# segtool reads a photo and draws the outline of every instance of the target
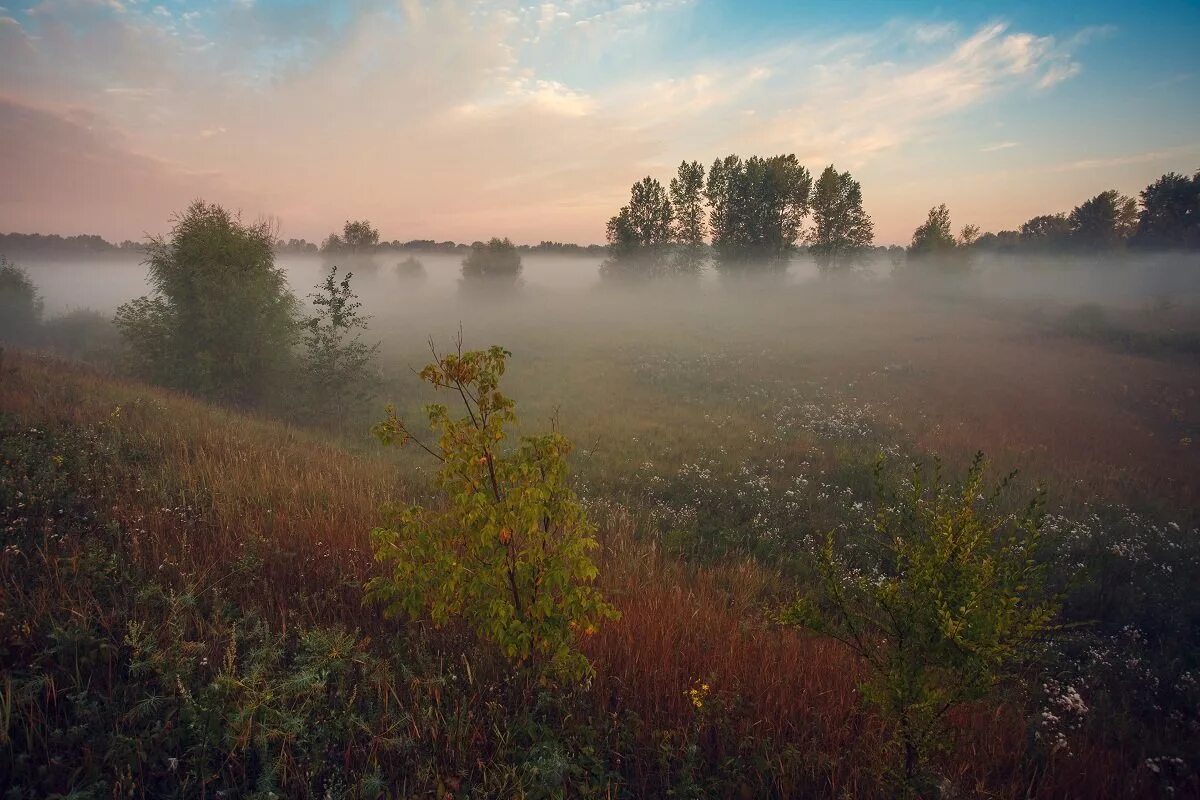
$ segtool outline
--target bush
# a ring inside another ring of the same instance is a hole
[[[391,524],[372,531],[375,556],[387,571],[369,583],[370,597],[385,604],[389,614],[426,615],[439,625],[461,617],[480,636],[498,645],[507,657],[538,675],[579,678],[590,672],[590,664],[575,646],[576,636],[594,633],[601,620],[618,616],[592,584],[598,572],[588,553],[597,546],[581,505],[567,483],[568,440],[557,432],[523,438],[515,452],[500,453],[506,425],[514,423],[513,402],[498,391],[508,352],[494,346],[487,351],[469,351],[438,357],[421,371],[421,378],[439,390],[448,390],[461,400],[466,417],[453,418],[444,404],[425,407],[430,426],[440,434],[436,450],[420,442],[390,406],[385,421],[374,430],[383,444],[416,444],[442,462],[437,482],[446,499],[442,508],[390,508]]]
[[[995,507],[1008,483],[1006,478],[988,498],[983,495],[984,458],[978,453],[961,485],[943,484],[938,468],[928,484],[919,466],[901,493],[889,493],[882,484],[882,462],[876,479],[881,497],[865,553],[837,549],[831,534],[818,557],[823,592],[819,601],[801,600],[784,616],[843,642],[869,667],[870,677],[862,688],[864,698],[894,726],[898,779],[908,792],[921,794],[930,789],[929,756],[946,743],[945,714],[959,704],[987,696],[1022,654],[1022,648],[1046,631],[1057,609],[1044,590],[1045,568],[1036,557],[1043,525],[1043,499],[1039,493],[1020,514],[1003,514]]]
[[[175,222],[169,239],[152,238],[147,249],[150,279],[158,294],[137,299],[118,308],[116,322],[132,351],[131,367],[141,376],[177,388],[242,405],[262,402],[288,369],[296,331],[295,300],[288,289],[283,271],[274,265],[274,237],[267,223],[247,225],[218,205],[196,202]]]
[[[45,343],[59,353],[73,359],[103,366],[108,366],[116,363],[121,345],[120,335],[111,318],[92,309],[76,309],[47,320],[43,326],[43,336]]]
[[[471,250],[462,263],[462,275],[465,280],[489,279],[498,283],[517,283],[522,267],[521,257],[512,241],[507,238],[493,238],[486,243],[477,242],[472,245]]]
[[[317,315],[305,321],[303,339],[306,351],[304,366],[306,391],[311,411],[320,421],[341,422],[349,414],[360,409],[370,396],[376,382],[376,376],[373,362],[380,344],[368,345],[361,341],[361,331],[366,330],[367,319],[358,313],[360,304],[350,285],[353,273],[347,272],[341,281],[337,281],[337,267],[331,267],[322,284],[309,296],[317,310]]]
[[[0,340],[25,343],[33,342],[36,338],[42,314],[43,305],[35,286],[26,271],[0,255]]]

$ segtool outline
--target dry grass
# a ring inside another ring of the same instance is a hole
[[[173,571],[204,587],[220,585],[248,555],[261,560],[256,582],[228,587],[234,598],[263,608],[277,620],[332,621],[371,630],[382,622],[361,604],[360,584],[372,573],[366,538],[382,501],[407,494],[385,457],[355,457],[287,426],[222,411],[181,396],[34,357],[6,355],[0,385],[0,410],[30,424],[102,425],[146,454],[131,470],[127,491],[112,499],[114,515],[132,535],[131,548],[144,568]],[[861,668],[832,642],[773,627],[761,618],[781,587],[776,575],[745,561],[701,569],[671,561],[637,536],[638,519],[624,508],[612,507],[595,512],[602,529],[604,586],[624,616],[584,644],[598,671],[592,690],[597,707],[611,714],[636,713],[647,725],[642,746],[652,761],[655,731],[699,729],[703,751],[710,759],[738,758],[737,743],[747,737],[773,741],[778,749],[774,770],[780,795],[881,796],[879,769],[883,733],[877,721],[863,712],[854,689]],[[1056,759],[1034,783],[1025,757],[1025,727],[1017,709],[1005,706],[968,709],[955,719],[962,741],[945,763],[946,773],[971,796],[1027,797],[1127,796],[1134,788],[1129,755],[1094,742],[1082,742],[1075,756]],[[701,724],[685,693],[699,679],[713,686],[712,715]]]

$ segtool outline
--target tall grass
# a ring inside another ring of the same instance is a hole
[[[89,525],[117,532],[104,541],[129,586],[151,579],[164,598],[149,638],[166,658],[145,692],[173,692],[163,681],[175,669],[184,692],[194,670],[202,686],[230,651],[241,657],[252,617],[268,627],[256,647],[298,636],[284,656],[255,673],[229,667],[234,704],[276,708],[269,676],[292,669],[309,676],[325,695],[296,694],[294,676],[280,683],[295,719],[321,720],[322,696],[357,726],[312,744],[290,723],[237,716],[220,723],[231,738],[214,748],[228,757],[209,765],[214,786],[256,765],[255,741],[282,747],[274,768],[295,793],[320,771],[300,758],[321,751],[356,775],[376,775],[396,791],[418,788],[503,795],[525,791],[572,747],[589,769],[586,785],[599,796],[663,796],[689,786],[698,795],[884,797],[881,724],[862,709],[855,690],[861,667],[835,642],[774,627],[766,612],[792,589],[782,576],[747,559],[732,558],[701,567],[669,558],[647,534],[641,513],[614,502],[593,501],[591,512],[600,529],[602,587],[624,615],[582,644],[597,672],[591,684],[549,702],[512,689],[500,661],[459,631],[433,632],[384,620],[362,601],[362,585],[373,572],[367,537],[383,501],[413,496],[421,486],[404,482],[384,455],[353,455],[294,428],[217,409],[183,396],[33,356],[5,354],[0,411],[20,428],[87,432],[108,466],[93,484],[60,557],[39,562],[48,572],[20,600],[28,619],[88,620],[97,641],[77,647],[95,656],[74,663],[75,691],[97,686],[136,705],[137,681],[120,671],[138,651],[130,632],[147,609],[144,589],[125,588],[112,597],[95,596],[78,570],[97,554],[88,548]],[[953,719],[960,743],[939,766],[966,797],[1132,797],[1150,791],[1134,767],[1143,756],[1137,742],[1083,739],[1068,752],[1049,756],[1031,744],[1022,707],[1009,700],[968,708]],[[11,694],[13,662],[6,667],[6,747],[22,740],[35,757],[53,754],[52,731],[64,718],[57,684],[15,699]],[[345,685],[303,671],[306,648],[337,653]],[[37,562],[5,550],[0,565],[6,588],[23,585],[20,571]],[[698,681],[712,688],[702,708],[688,694]],[[403,735],[409,761],[384,764]],[[10,652],[32,658],[39,650],[28,641]],[[564,772],[559,788],[586,782]],[[112,724],[143,731],[124,717]]]

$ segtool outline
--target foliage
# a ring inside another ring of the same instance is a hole
[[[1022,246],[1034,249],[1051,251],[1061,249],[1068,243],[1071,232],[1071,225],[1065,214],[1061,214],[1035,216],[1021,225],[1019,234]]]
[[[735,155],[715,160],[709,170],[704,193],[710,205],[710,225],[713,246],[718,253],[720,266],[754,263],[779,266],[796,242],[802,221],[808,215],[812,182],[810,174],[792,154],[762,158],[755,155],[744,161]]]
[[[873,222],[863,209],[861,186],[848,172],[838,173],[831,164],[822,172],[815,185],[812,196],[813,228],[808,237],[810,249],[822,274],[844,271],[861,261],[873,241]]]
[[[34,284],[26,271],[0,255],[0,341],[27,342],[36,337],[42,314],[43,304]]]
[[[949,209],[945,203],[930,209],[926,221],[914,231],[911,243],[907,251],[908,263],[917,267],[930,268],[951,273],[964,271],[969,265],[969,249],[965,244],[967,240],[973,241],[979,230],[973,226],[967,226],[962,230],[965,235],[961,241],[953,235]]]
[[[676,177],[672,178],[669,187],[670,201],[674,217],[672,225],[672,241],[678,249],[676,256],[676,270],[685,273],[694,273],[702,267],[707,228],[703,194],[705,171],[703,165],[697,161],[685,162],[680,163]]]
[[[448,390],[462,402],[466,416],[454,419],[444,404],[426,407],[429,424],[439,435],[436,451],[422,444],[389,406],[387,419],[374,430],[382,443],[400,446],[415,442],[441,462],[437,483],[447,500],[444,508],[411,507],[394,509],[391,525],[372,531],[375,557],[388,571],[370,582],[370,595],[394,614],[427,615],[439,626],[460,617],[479,635],[497,644],[508,658],[539,673],[579,679],[592,669],[575,644],[578,636],[593,634],[601,620],[618,616],[592,584],[598,572],[588,553],[597,546],[581,505],[567,484],[566,458],[571,444],[558,432],[523,438],[515,452],[500,452],[507,425],[515,423],[514,403],[498,390],[508,353],[498,346],[485,351],[469,351],[438,357],[421,371],[421,378],[439,390]]]
[[[1200,249],[1200,172],[1195,173],[1191,178],[1172,172],[1164,175],[1140,192],[1142,209],[1138,219],[1135,241],[1138,245],[1149,248],[1181,248]]]
[[[380,344],[368,345],[361,341],[362,334],[367,328],[367,318],[357,313],[361,305],[350,285],[352,273],[348,271],[341,280],[337,281],[337,267],[331,267],[324,280],[309,297],[318,311],[316,315],[305,321],[303,329],[305,388],[309,398],[310,408],[320,421],[339,422],[363,405],[377,382],[373,362]]]
[[[784,617],[837,638],[866,663],[871,672],[863,687],[864,697],[894,725],[900,774],[907,789],[920,792],[929,780],[928,758],[944,742],[944,716],[963,702],[986,697],[1024,653],[1024,649],[1048,629],[1056,610],[1044,589],[1045,567],[1037,559],[1043,524],[1043,499],[1039,493],[1020,514],[1001,513],[996,507],[1009,479],[984,498],[984,457],[978,453],[960,486],[943,483],[938,467],[929,482],[918,465],[903,492],[889,493],[878,478],[880,499],[868,540],[871,547],[839,550],[831,533],[818,556],[823,592],[818,602],[800,600]]]
[[[118,309],[115,320],[131,351],[131,365],[137,374],[167,385],[235,403],[250,404],[261,402],[288,368],[296,330],[295,301],[288,288],[283,271],[274,264],[273,235],[267,223],[247,225],[219,205],[197,201],[175,220],[170,238],[152,237],[146,250],[151,282],[157,294],[126,303]]]
[[[424,278],[426,275],[425,267],[422,261],[414,256],[410,255],[397,263],[396,268],[397,275],[405,279],[413,279]]]
[[[493,283],[514,284],[518,281],[522,267],[521,256],[510,239],[494,237],[485,243],[477,242],[472,245],[469,253],[462,263],[462,277],[467,280],[487,280]]]
[[[1136,200],[1121,195],[1115,190],[1107,190],[1084,202],[1072,210],[1068,218],[1071,229],[1071,242],[1074,247],[1087,251],[1110,250],[1123,245],[1133,232],[1137,223]]]
[[[379,232],[366,220],[353,221],[347,220],[340,236],[336,233],[331,233],[322,244],[321,251],[328,254],[347,253],[354,255],[362,255],[373,251],[378,244],[379,238]]]
[[[650,277],[662,274],[666,268],[667,249],[672,239],[673,210],[667,192],[659,181],[648,176],[631,186],[630,202],[609,220],[606,229],[609,258],[601,265],[601,275],[605,277]]]

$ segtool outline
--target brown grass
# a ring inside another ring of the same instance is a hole
[[[16,415],[25,424],[101,425],[146,453],[121,496],[112,498],[113,513],[132,537],[131,549],[146,569],[168,569],[204,586],[219,586],[249,552],[262,559],[258,581],[228,588],[236,600],[260,606],[278,620],[338,622],[371,631],[382,621],[361,603],[360,586],[371,574],[367,537],[383,501],[407,494],[387,458],[354,456],[284,425],[215,409],[176,394],[121,381],[37,357],[8,354],[1,365],[0,412]],[[597,511],[603,545],[601,582],[624,616],[584,643],[598,673],[592,689],[596,705],[611,714],[634,712],[647,724],[647,748],[656,729],[682,731],[699,722],[686,693],[697,679],[712,685],[711,715],[700,728],[705,755],[717,759],[737,757],[736,742],[747,736],[777,743],[780,795],[886,796],[879,784],[883,730],[861,707],[854,689],[862,670],[836,643],[767,625],[761,611],[775,600],[781,581],[763,568],[740,561],[702,570],[674,562],[637,536],[638,519],[622,507]],[[967,709],[954,719],[961,741],[944,764],[947,774],[972,797],[1125,797],[1134,789],[1133,756],[1095,742],[1082,742],[1076,756],[1054,760],[1039,781],[1033,781],[1025,757],[1025,728],[1017,708],[1004,706]]]

